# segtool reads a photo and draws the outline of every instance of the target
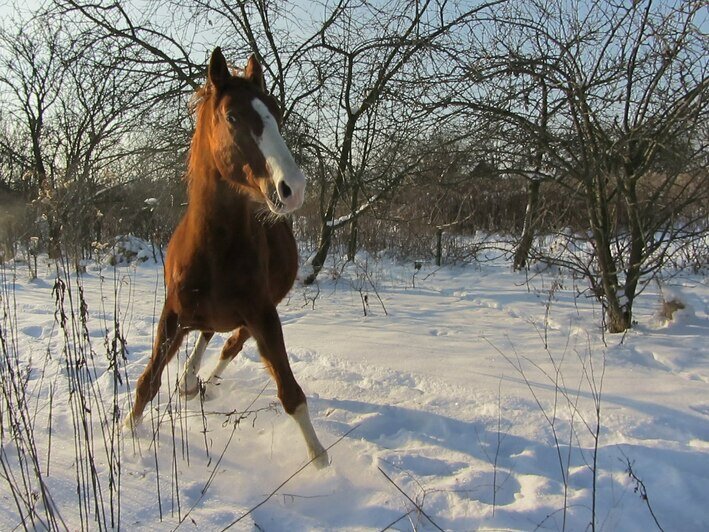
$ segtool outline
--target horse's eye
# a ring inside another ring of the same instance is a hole
[[[232,124],[236,124],[237,122],[237,117],[235,114],[231,113],[227,113],[226,117],[228,122]]]

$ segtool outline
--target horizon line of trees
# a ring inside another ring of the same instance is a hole
[[[306,204],[296,220],[296,230],[312,247],[310,283],[315,282],[335,244],[352,260],[361,247],[385,247],[443,262],[447,235],[485,230],[514,236],[513,268],[522,269],[540,261],[562,266],[582,275],[603,306],[607,330],[620,333],[632,326],[632,301],[670,259],[671,251],[706,240],[709,202],[708,141],[707,10],[702,1],[641,1],[613,4],[598,0],[467,1],[427,0],[318,0],[293,8],[265,0],[188,0],[177,5],[159,0],[138,6],[114,1],[53,0],[35,13],[16,12],[0,23],[0,226],[5,247],[38,245],[54,256],[64,253],[77,261],[91,255],[94,244],[128,232],[165,244],[186,202],[184,171],[193,122],[186,102],[204,81],[208,54],[218,44],[235,64],[253,52],[264,66],[269,90],[283,107],[286,140],[310,180]],[[539,245],[539,234],[556,233],[555,247]]]

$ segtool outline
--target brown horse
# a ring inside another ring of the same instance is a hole
[[[163,370],[179,348],[186,333],[196,330],[201,332],[179,384],[180,392],[189,397],[195,396],[199,388],[197,374],[203,354],[214,332],[234,332],[223,347],[219,363],[206,383],[207,391],[217,383],[224,368],[238,354],[247,338],[255,338],[262,359],[276,382],[279,398],[286,412],[294,417],[304,436],[310,457],[319,468],[328,464],[328,457],[312,427],[305,397],[290,368],[276,306],[292,287],[298,267],[296,243],[288,222],[281,216],[301,207],[304,197],[305,179],[280,135],[281,116],[276,101],[265,92],[262,68],[252,55],[242,75],[232,76],[220,49],[216,47],[210,59],[207,84],[197,92],[196,128],[191,145],[188,170],[189,202],[186,212],[171,238],[165,263],[166,298],[159,322],[151,359],[137,383],[134,406],[125,424],[132,428],[140,423],[144,409],[159,390]]]

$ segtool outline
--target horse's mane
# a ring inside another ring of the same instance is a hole
[[[204,104],[212,98],[216,92],[213,84],[208,81],[196,90],[189,100],[188,105],[189,114],[195,117],[195,130],[189,152],[187,170],[185,178],[189,186],[193,175],[198,169],[196,168],[197,162],[194,155],[195,149],[201,141],[203,132],[201,127]],[[237,78],[244,79],[244,70],[236,67],[230,67],[231,72],[233,77]]]
[[[193,176],[199,172],[198,161],[196,154],[203,137],[202,117],[204,108],[204,103],[211,98],[215,88],[208,82],[195,92],[189,101],[188,106],[189,112],[195,119],[195,126],[193,135],[188,154],[188,159],[187,170],[185,178],[190,188]]]

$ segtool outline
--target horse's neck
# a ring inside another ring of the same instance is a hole
[[[232,226],[247,229],[251,224],[253,207],[248,197],[222,179],[216,171],[203,174],[191,176],[188,203],[187,215],[191,218],[191,222],[196,229],[208,230],[215,225],[221,225],[228,224]]]
[[[217,168],[209,145],[207,133],[203,128],[197,127],[192,143],[189,166],[189,180],[188,203],[187,216],[196,233],[210,232],[215,227],[230,225],[248,233],[251,229],[252,211],[253,207],[247,195],[228,183],[220,174]],[[206,117],[200,116],[198,123],[209,119]]]

